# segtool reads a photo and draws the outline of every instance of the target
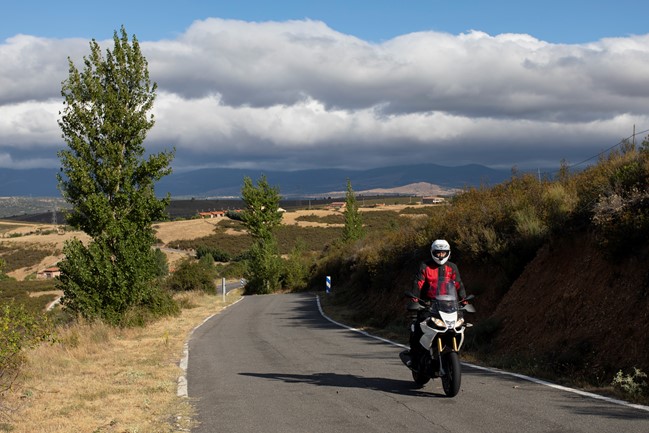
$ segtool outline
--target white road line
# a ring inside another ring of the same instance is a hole
[[[492,368],[475,365],[471,363],[461,362],[468,367],[503,375],[511,376],[528,381],[560,390],[603,401],[649,412],[649,406],[640,405],[627,402],[620,400],[607,397],[592,393],[566,387],[542,380],[520,374],[514,373]],[[351,327],[336,321],[327,316],[322,309],[320,301],[320,297],[316,295],[317,304],[321,315],[330,322],[347,329],[384,342],[403,348],[408,348],[408,346],[386,339],[373,335],[359,329]]]

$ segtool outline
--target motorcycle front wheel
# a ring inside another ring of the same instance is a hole
[[[453,397],[457,395],[460,389],[461,383],[461,368],[458,354],[455,352],[450,352],[443,355],[442,360],[446,374],[441,377],[444,392],[449,397]]]

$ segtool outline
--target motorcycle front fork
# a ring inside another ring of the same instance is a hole
[[[437,353],[431,353],[431,357],[437,357],[439,365],[439,373],[440,377],[446,375],[444,367],[444,363],[442,361],[442,356],[444,352],[445,347],[442,342],[442,338],[437,338]],[[452,347],[449,351],[458,352],[457,340],[455,336],[451,338],[452,342]],[[435,351],[430,351],[433,352]]]

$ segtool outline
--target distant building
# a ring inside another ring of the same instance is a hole
[[[422,200],[422,204],[437,204],[444,203],[445,200],[443,198],[437,197],[423,197]]]
[[[55,267],[50,267],[41,271],[37,273],[37,278],[40,279],[53,279],[60,276],[61,272],[59,267],[53,266]]]
[[[199,212],[199,216],[202,218],[206,218],[223,217],[225,216],[225,211],[210,211],[206,212]]]

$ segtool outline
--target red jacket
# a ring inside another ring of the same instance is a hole
[[[459,299],[464,299],[467,295],[457,267],[454,263],[448,261],[443,265],[438,265],[433,259],[422,263],[414,281],[413,294],[417,297],[424,300],[432,300],[436,295],[445,293],[438,293],[440,289],[440,282],[454,281]],[[446,290],[442,286],[442,291]]]

